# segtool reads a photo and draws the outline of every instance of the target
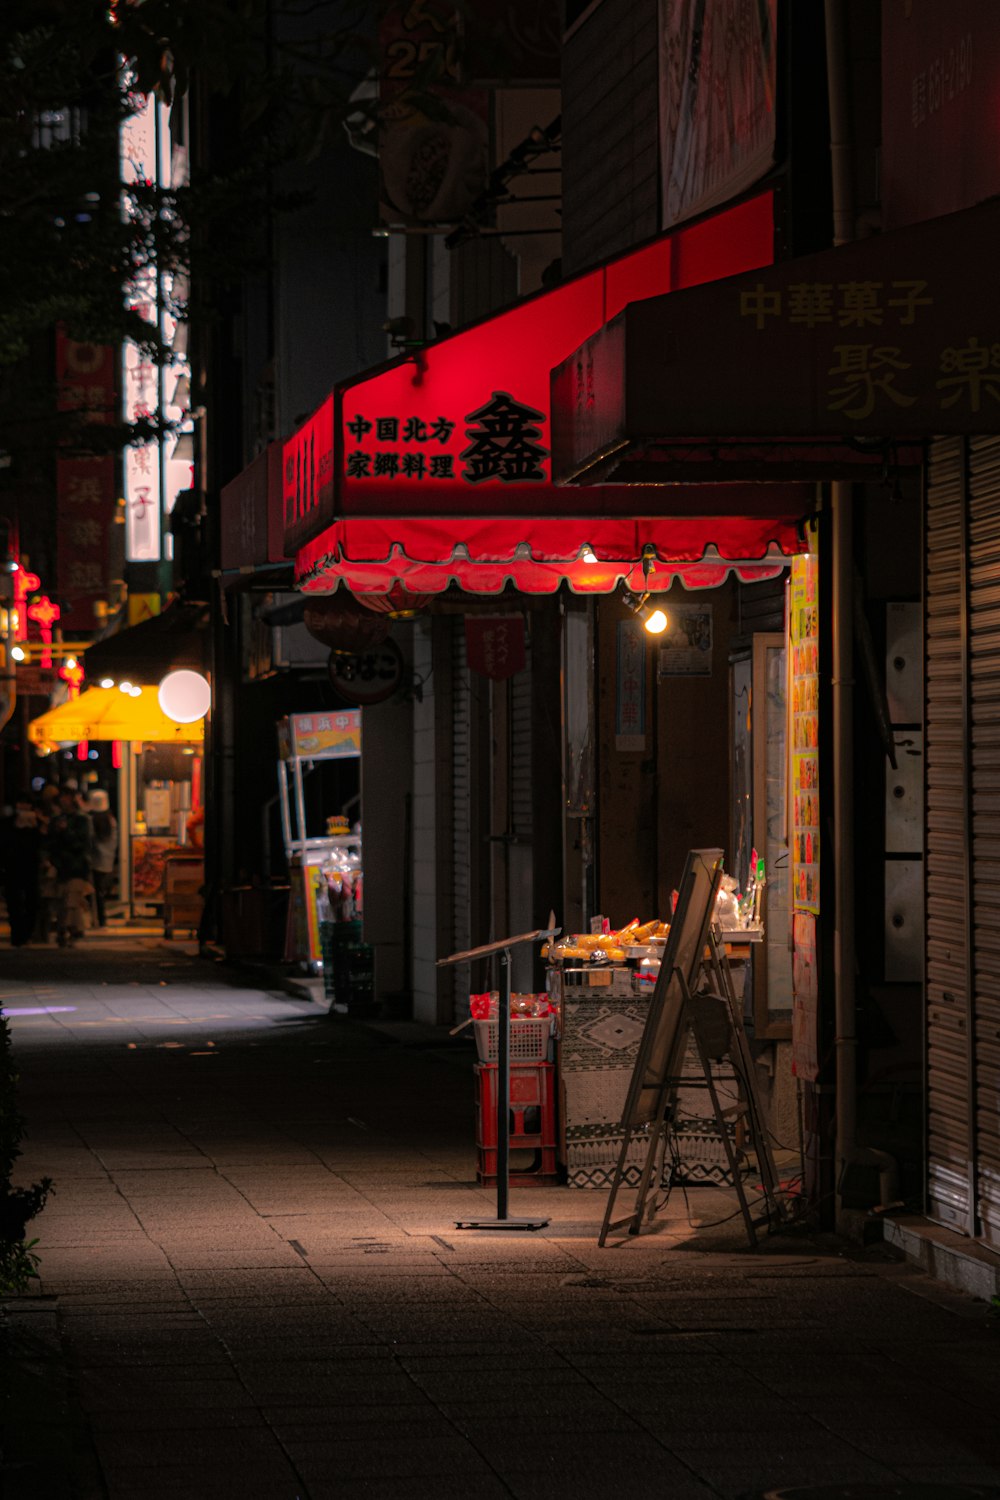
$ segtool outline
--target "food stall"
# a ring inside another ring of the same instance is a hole
[[[175,872],[186,897],[170,926],[197,927],[203,872],[198,851],[192,847],[189,831],[193,811],[201,804],[203,719],[181,724],[168,717],[159,705],[156,688],[125,683],[115,688],[93,687],[31,721],[28,736],[40,754],[49,754],[61,746],[111,740],[118,781],[119,864],[120,892],[132,911],[164,907],[169,918],[172,911],[167,873],[169,860],[176,852],[186,856]]]
[[[289,715],[278,724],[279,759],[277,769],[283,837],[291,889],[288,956],[318,971],[323,961],[320,922],[358,923],[363,901],[360,825],[350,823],[349,810],[358,808],[360,792],[361,710]],[[340,768],[341,774],[322,779],[322,767]]]
[[[609,931],[606,919],[594,918],[595,932],[567,936],[542,951],[547,960],[547,991],[559,1015],[558,1090],[561,1123],[560,1153],[570,1187],[610,1188],[623,1141],[623,1110],[669,928],[665,921],[633,922],[617,932]],[[725,1181],[728,1166],[703,1085],[694,1083],[679,1090],[676,1135],[686,1183]],[[754,858],[755,875],[747,893],[739,896],[731,879],[720,895],[716,918],[738,992],[753,946],[764,938],[760,912],[764,881],[763,864]],[[625,1181],[637,1183],[646,1151],[642,1140],[632,1143],[625,1165]],[[721,1097],[736,1100],[736,1083],[726,1070],[715,1081]],[[693,1055],[685,1072],[693,1078],[700,1069]]]

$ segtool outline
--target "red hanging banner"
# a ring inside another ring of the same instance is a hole
[[[469,669],[494,680],[506,679],[524,670],[526,663],[525,629],[523,615],[465,617],[465,625],[467,660]]]

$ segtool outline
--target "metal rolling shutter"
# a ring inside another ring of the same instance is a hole
[[[943,439],[932,443],[928,458],[925,549],[926,758],[926,970],[927,1026],[928,1208],[932,1216],[955,1229],[972,1232],[969,1019],[972,1001],[971,953],[968,933],[971,902],[968,785],[968,694],[966,485],[964,439]]]
[[[509,757],[511,830],[515,838],[508,851],[508,907],[510,930],[515,933],[531,930],[534,925],[533,770],[534,737],[537,732],[532,711],[532,669],[530,645],[528,643],[526,667],[510,680],[510,726]],[[513,952],[512,977],[515,989],[531,989],[532,953],[525,945]]]
[[[969,546],[973,877],[975,979],[971,1039],[972,1148],[970,1155],[980,1233],[986,1242],[1000,1248],[1000,439],[992,436],[969,439]]]
[[[472,784],[471,689],[463,621],[458,619],[454,621],[452,648],[453,683],[453,931],[455,951],[468,950],[472,945],[471,901],[472,897]],[[454,969],[455,985],[454,1011],[456,1022],[467,1020],[470,971],[468,964]]]

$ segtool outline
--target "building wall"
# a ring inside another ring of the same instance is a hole
[[[410,988],[406,965],[409,880],[402,868],[407,838],[407,822],[410,812],[411,744],[413,705],[409,700],[394,700],[365,709],[362,715],[362,810],[364,869],[364,939],[375,948],[375,983],[377,999],[400,994]],[[407,659],[412,645],[412,632],[406,627],[397,627],[393,635]]]
[[[569,275],[608,258],[655,234],[659,227],[659,146],[657,46],[657,0],[604,0],[566,40],[563,61],[563,271]]]

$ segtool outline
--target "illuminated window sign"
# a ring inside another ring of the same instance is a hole
[[[502,391],[494,391],[490,399],[476,410],[467,413],[456,439],[456,423],[441,415],[429,422],[417,416],[367,418],[358,412],[345,426],[356,445],[346,453],[345,474],[347,478],[457,480],[474,485],[493,478],[503,483],[544,482],[548,477],[544,466],[551,453],[542,443],[545,415]],[[451,447],[452,451],[442,452],[440,447]]]

